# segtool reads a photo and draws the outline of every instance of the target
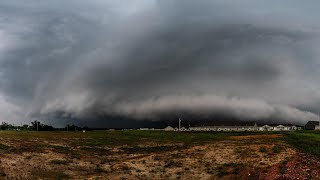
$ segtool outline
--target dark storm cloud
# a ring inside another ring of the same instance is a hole
[[[13,113],[2,113],[2,119],[11,117],[17,119],[44,118],[70,118],[85,119],[101,115],[120,116],[137,119],[159,119],[160,117],[181,114],[192,114],[202,116],[221,115],[254,120],[273,118],[289,121],[302,122],[316,118],[314,114],[297,109],[311,109],[308,105],[319,102],[319,86],[314,83],[319,72],[312,70],[312,74],[305,74],[318,65],[316,49],[314,45],[318,44],[318,32],[307,23],[301,27],[296,25],[305,22],[294,23],[287,21],[285,16],[277,19],[257,13],[266,9],[248,1],[242,1],[255,7],[248,12],[244,5],[216,0],[217,1],[186,1],[182,3],[178,1],[134,1],[128,4],[109,1],[71,1],[64,5],[52,2],[28,4],[12,1],[0,2],[1,13],[0,26],[0,38],[5,37],[0,44],[0,112],[5,112],[4,107],[12,109]]]

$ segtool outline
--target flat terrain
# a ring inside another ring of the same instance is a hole
[[[320,179],[320,134],[316,132],[266,133],[253,132],[249,133],[179,132],[151,131],[131,131],[95,131],[83,133],[79,132],[37,132],[23,131],[19,132],[9,131],[0,131],[0,179],[111,179],[267,179]]]

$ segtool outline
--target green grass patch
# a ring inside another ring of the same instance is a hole
[[[305,153],[315,156],[320,157],[320,132],[314,131],[296,131],[298,132],[294,132],[287,134],[287,137],[285,138],[286,142],[287,142],[294,147],[295,147]]]
[[[85,133],[89,136],[87,138],[79,139],[71,143],[74,145],[87,146],[93,147],[96,146],[118,146],[125,145],[133,147],[133,146],[137,146],[140,144],[145,144],[146,142],[165,143],[178,143],[191,144],[200,143],[222,139],[231,135],[227,133],[217,133],[195,132],[177,132],[155,131],[147,131],[131,130],[129,131],[109,131],[95,132]]]
[[[31,173],[34,178],[45,179],[56,179],[54,180],[68,179],[69,177],[68,175],[61,171],[42,170],[41,169],[39,170],[35,170],[31,172]]]
[[[75,158],[79,158],[81,153],[89,156],[96,155],[107,155],[113,152],[109,150],[115,147],[123,147],[123,152],[134,153],[144,153],[170,151],[177,148],[184,148],[195,145],[198,145],[215,142],[226,139],[231,136],[253,135],[266,134],[273,134],[273,132],[185,132],[151,131],[129,130],[117,131],[90,131],[85,133],[79,132],[61,132],[57,131],[49,132],[23,131],[19,132],[13,131],[0,131],[0,137],[10,141],[19,142],[21,146],[14,147],[10,147],[10,152],[20,153],[27,152],[43,152],[47,150],[51,150],[55,152],[65,154]],[[0,150],[4,150],[9,147],[0,144]],[[173,146],[163,146],[166,144],[170,144]],[[62,144],[60,146],[55,144]]]
[[[182,149],[182,146],[151,146],[147,147],[139,146],[135,146],[131,147],[126,147],[120,148],[127,153],[131,154],[136,153],[147,153],[162,152],[175,150],[180,149]]]

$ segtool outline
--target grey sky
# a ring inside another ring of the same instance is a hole
[[[320,5],[318,1],[310,1],[286,0],[282,1],[232,0],[202,0],[198,1],[188,0],[136,0],[126,1],[104,0],[71,0],[67,1],[51,0],[39,1],[1,0],[0,5],[0,121],[19,123],[27,123],[34,118],[48,119],[52,117],[65,116],[85,120],[100,114],[116,115],[137,119],[147,118],[156,120],[165,115],[188,113],[207,116],[218,114],[252,120],[269,119],[274,118],[299,123],[318,118],[314,113],[318,111],[320,102],[320,87],[318,82],[320,62],[319,58],[320,32],[319,13],[316,7]]]

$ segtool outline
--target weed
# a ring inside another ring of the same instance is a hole
[[[224,176],[231,174],[229,173],[235,174],[239,174],[240,172],[240,168],[238,164],[232,163],[226,163],[221,165],[216,168],[217,174],[218,177],[221,178]]]
[[[207,162],[205,163],[205,167],[207,167],[207,168],[211,166],[211,163]]]
[[[209,167],[207,167],[206,170],[207,173],[210,174],[214,174],[215,170],[213,168]]]
[[[126,172],[130,171],[130,167],[128,165],[124,164],[121,166],[122,171],[126,171]]]
[[[61,165],[65,165],[69,163],[69,161],[61,159],[54,159],[49,162],[52,164]]]
[[[177,161],[169,160],[170,161],[166,161],[166,163],[164,167],[168,168],[173,167],[182,167],[182,163]]]
[[[1,151],[5,150],[8,150],[9,148],[9,146],[5,145],[0,143],[0,151],[3,150]]]
[[[247,148],[242,148],[244,149],[237,149],[236,148],[235,153],[237,153],[239,158],[246,158],[252,155],[251,150]]]
[[[5,170],[0,169],[0,177],[5,177],[6,175],[4,171]]]
[[[162,160],[161,159],[161,157],[159,156],[154,156],[153,160],[154,159],[156,161]]]
[[[220,166],[220,167],[217,168],[217,175],[220,179],[221,178],[224,176],[228,175],[229,173],[230,172],[226,171],[226,169]]]
[[[55,175],[54,179],[59,180],[63,179],[67,179],[70,177],[68,175],[62,172],[57,172]]]
[[[101,165],[97,165],[94,170],[97,174],[98,173],[104,172],[104,170],[99,166]]]
[[[181,148],[181,145],[180,147],[176,146],[158,146],[144,147],[138,146],[134,146],[132,147],[128,147],[120,148],[127,153],[131,154],[136,153],[146,153],[161,152],[175,150]]]
[[[282,147],[278,145],[274,145],[276,146],[273,146],[272,151],[274,153],[280,153],[282,151]]]
[[[66,154],[72,153],[71,152],[71,151],[69,147],[61,146],[57,146],[51,145],[48,147],[55,149],[53,150],[59,153]]]
[[[287,167],[286,166],[281,164],[279,167],[280,172],[281,174],[285,174],[287,170]]]
[[[240,168],[239,167],[235,167],[232,172],[232,174],[239,174],[240,172]]]
[[[55,180],[68,179],[69,177],[69,176],[63,172],[59,171],[42,170],[41,169],[39,170],[35,170],[30,173],[36,178],[49,179],[57,179]]]
[[[266,147],[262,146],[259,148],[259,152],[266,153],[267,153],[267,151]]]
[[[29,160],[32,159],[33,156],[31,155],[27,155],[29,156],[24,157]]]
[[[258,163],[263,166],[267,164],[263,162],[262,162]]]

